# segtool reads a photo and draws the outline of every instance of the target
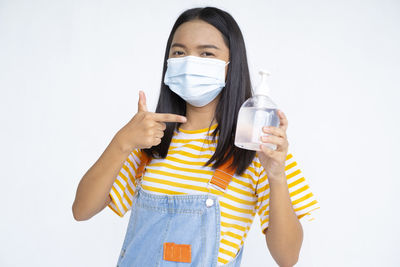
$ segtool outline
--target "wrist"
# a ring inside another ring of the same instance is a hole
[[[267,176],[268,177],[268,181],[270,185],[272,184],[283,185],[281,184],[287,185],[287,179],[285,174],[283,172],[283,174]]]
[[[126,141],[123,134],[120,131],[113,137],[112,144],[113,142],[118,149],[119,150],[124,153],[131,153],[136,147],[133,143],[133,145]]]

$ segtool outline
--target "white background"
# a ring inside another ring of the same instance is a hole
[[[0,0],[0,149],[2,209],[0,223],[0,266],[115,266],[124,237],[129,217],[120,218],[108,208],[89,220],[82,222],[74,221],[71,208],[79,180],[101,154],[113,136],[136,113],[139,88],[146,92],[150,110],[154,110],[160,86],[163,55],[168,35],[177,16],[186,8],[209,5],[217,6],[231,13],[241,27],[245,39],[253,83],[258,83],[257,69],[266,68],[272,72],[270,83],[275,101],[289,118],[288,136],[290,148],[321,206],[313,222],[303,221],[305,237],[298,266],[399,266],[398,189],[400,185],[398,163],[399,139],[400,3],[396,1],[316,1],[173,1],[34,1]],[[276,266],[268,251],[257,216],[245,244],[242,266]]]

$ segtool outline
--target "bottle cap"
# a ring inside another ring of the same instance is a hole
[[[261,76],[261,80],[259,84],[257,86],[255,91],[255,95],[262,95],[269,96],[270,94],[270,89],[268,85],[266,79],[267,81],[268,76],[269,76],[272,74],[268,71],[264,70],[260,70],[259,73]]]

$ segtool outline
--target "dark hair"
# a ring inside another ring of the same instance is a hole
[[[215,113],[215,118],[218,124],[212,134],[214,141],[218,132],[219,136],[215,152],[205,165],[209,165],[214,161],[212,168],[216,169],[227,161],[230,157],[234,157],[232,167],[236,167],[236,174],[241,175],[251,163],[254,157],[256,152],[243,149],[236,147],[234,143],[238,113],[241,106],[246,100],[252,96],[251,85],[244,40],[240,29],[234,18],[228,13],[215,7],[198,8],[188,9],[180,15],[174,24],[168,39],[166,47],[159,100],[156,109],[156,113],[172,113],[182,115],[186,115],[186,102],[179,96],[170,90],[168,86],[163,82],[167,66],[167,61],[171,44],[174,34],[179,26],[186,22],[198,19],[206,22],[214,26],[222,33],[225,43],[229,49],[229,56],[230,62],[227,73],[226,84],[222,91]],[[166,129],[159,145],[144,150],[149,156],[166,158],[173,134],[175,129],[179,129],[180,123],[166,123]]]

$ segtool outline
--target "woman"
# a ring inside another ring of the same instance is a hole
[[[299,219],[318,207],[315,199],[288,149],[286,131],[288,122],[283,112],[279,111],[280,126],[263,128],[265,135],[260,141],[277,145],[276,150],[271,150],[262,144],[258,153],[234,146],[237,117],[241,104],[252,95],[244,41],[239,27],[230,14],[217,8],[208,7],[190,9],[181,14],[174,25],[167,42],[159,101],[155,113],[147,111],[145,93],[139,92],[138,113],[115,136],[98,160],[83,177],[78,187],[73,207],[73,213],[76,220],[87,220],[108,206],[121,217],[132,208],[129,224],[117,266],[240,266],[244,241],[256,213],[260,216],[262,229],[271,255],[280,266],[292,266],[297,262],[303,238],[302,228]]]

